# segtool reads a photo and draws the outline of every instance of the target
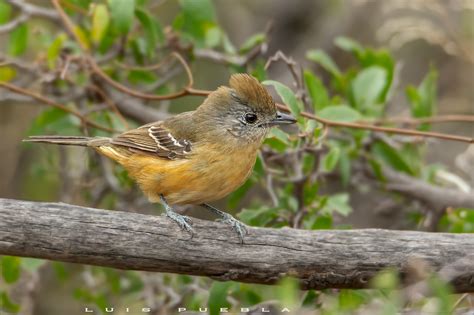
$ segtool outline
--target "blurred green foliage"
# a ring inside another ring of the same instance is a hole
[[[398,142],[387,136],[378,136],[363,130],[336,130],[337,137],[323,139],[325,131],[322,125],[299,115],[304,110],[326,119],[344,122],[383,119],[393,91],[396,62],[388,51],[364,46],[348,38],[337,37],[334,44],[353,57],[356,63],[347,69],[341,69],[327,53],[317,49],[308,51],[306,57],[310,62],[304,70],[302,88],[307,96],[306,101],[288,85],[267,78],[262,56],[246,66],[232,63],[225,65],[228,72],[248,71],[273,89],[298,119],[298,131],[289,133],[278,129],[273,130],[266,141],[251,178],[227,199],[229,208],[236,209],[251,191],[260,191],[245,208],[238,212],[238,217],[248,225],[273,227],[294,226],[309,229],[349,228],[344,225],[334,225],[335,219],[349,215],[352,211],[348,186],[354,173],[354,166],[365,162],[383,184],[382,166],[387,165],[396,170],[420,178],[433,167],[424,163],[424,146],[410,142]],[[132,61],[137,65],[151,65],[165,57],[166,37],[164,27],[149,9],[150,0],[110,0],[106,1],[64,0],[68,14],[77,22],[75,32],[82,43],[100,57],[121,49],[103,69],[117,81],[126,81],[133,86],[150,86],[161,77],[154,72],[141,69],[120,69],[115,62]],[[397,273],[387,270],[372,280],[372,290],[348,290],[300,291],[292,278],[286,278],[275,286],[254,285],[231,282],[220,282],[188,276],[162,275],[162,284],[182,296],[182,305],[194,310],[207,305],[211,314],[218,314],[219,307],[232,307],[231,301],[248,307],[277,298],[283,306],[294,309],[302,307],[325,314],[348,314],[380,302],[384,308],[377,314],[397,314],[402,307]],[[180,9],[169,30],[179,38],[179,45],[188,46],[189,58],[193,59],[193,49],[206,48],[241,57],[267,40],[265,33],[254,34],[238,47],[233,44],[219,24],[212,2],[208,0],[179,0]],[[83,267],[85,273],[94,279],[94,286],[79,282],[71,295],[78,300],[103,310],[112,301],[126,305],[146,305],[143,296],[145,274],[95,267]],[[62,66],[62,53],[79,53],[78,45],[62,31],[43,31],[37,39],[32,40],[33,22],[26,21],[10,32],[6,52],[12,58],[34,53],[32,47],[45,58],[49,72],[59,71]],[[1,308],[14,314],[22,308],[9,298],[8,288],[17,282],[23,272],[34,272],[46,262],[39,260],[5,256],[1,260],[1,271],[4,284],[0,286]],[[406,86],[406,95],[412,118],[430,117],[436,113],[436,98],[437,72],[433,66],[419,86]],[[80,134],[85,130],[79,119],[56,108],[46,108],[33,122],[27,134]],[[474,232],[474,215],[472,209],[450,209],[439,222],[439,230],[453,232]],[[449,312],[454,303],[450,288],[440,280],[434,277],[429,279],[433,289],[432,296],[412,307],[421,308],[433,299],[439,302],[438,313]],[[53,176],[49,172],[58,166],[57,150],[52,157],[43,155],[29,172],[30,181]],[[112,110],[93,112],[87,117],[103,126],[124,131],[125,125]],[[336,176],[342,185],[340,192],[325,192],[323,178],[330,175]],[[66,281],[72,272],[64,263],[51,263],[59,281]],[[116,165],[114,173],[122,189],[131,190],[133,185],[122,169]],[[0,0],[0,25],[12,19],[12,5]],[[69,74],[76,87],[86,87],[91,79],[84,73],[79,71]],[[14,68],[0,65],[0,81],[11,81],[18,77]],[[51,83],[57,91],[67,93],[71,84],[56,76]],[[113,207],[117,202],[115,194],[109,192],[99,204]],[[83,109],[72,101],[64,105],[73,109],[87,110],[95,106],[93,96]],[[94,157],[90,156],[91,176],[99,176],[100,169]],[[151,93],[166,93],[176,87],[170,84],[151,89]],[[293,168],[278,160],[287,153],[294,154]],[[54,175],[45,185],[56,189],[61,179]],[[103,131],[88,129],[89,135],[110,135]],[[42,187],[35,198],[48,194],[48,188]],[[429,130],[429,124],[421,124],[420,130]],[[90,193],[84,192],[84,199],[90,198]],[[130,126],[137,126],[136,122],[129,120]],[[192,290],[197,286],[208,290]]]

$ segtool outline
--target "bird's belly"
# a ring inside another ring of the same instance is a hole
[[[221,199],[242,185],[251,173],[256,157],[257,151],[253,150],[255,152],[249,152],[244,155],[240,154],[236,155],[231,153],[225,154],[218,154],[198,155],[204,157],[198,160],[193,157],[189,159],[177,160],[157,160],[152,164],[144,165],[139,171],[132,175],[137,181],[141,188],[152,202],[159,202],[159,195],[162,193],[170,204],[199,204]]]

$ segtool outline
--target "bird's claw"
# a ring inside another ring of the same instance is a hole
[[[194,234],[194,230],[191,225],[192,221],[188,216],[181,215],[177,213],[171,211],[167,211],[165,215],[174,221],[179,225],[181,229],[185,230],[191,234],[192,237]]]
[[[217,220],[217,221],[230,225],[237,233],[241,243],[243,244],[244,237],[248,234],[248,230],[245,224],[239,221],[232,216],[228,214],[227,214],[221,219]]]

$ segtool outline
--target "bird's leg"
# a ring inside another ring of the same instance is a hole
[[[166,212],[166,216],[170,218],[174,221],[183,229],[187,231],[192,235],[194,234],[194,231],[190,223],[192,223],[191,219],[189,217],[179,214],[176,212],[174,210],[167,202],[164,196],[160,194],[160,199],[165,208]]]
[[[245,224],[241,222],[236,219],[231,215],[220,210],[208,204],[203,203],[201,206],[211,211],[216,214],[222,218],[220,221],[227,224],[231,225],[234,230],[236,231],[241,242],[242,244],[244,236],[248,234],[248,231]]]

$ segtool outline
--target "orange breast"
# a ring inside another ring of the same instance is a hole
[[[129,173],[137,182],[151,202],[159,202],[159,195],[163,194],[170,204],[199,204],[221,199],[242,185],[251,173],[256,157],[258,148],[253,146],[243,149],[228,151],[215,147],[206,146],[206,148],[193,148],[193,155],[186,159],[170,160],[148,155],[134,154],[118,161],[126,168]]]

